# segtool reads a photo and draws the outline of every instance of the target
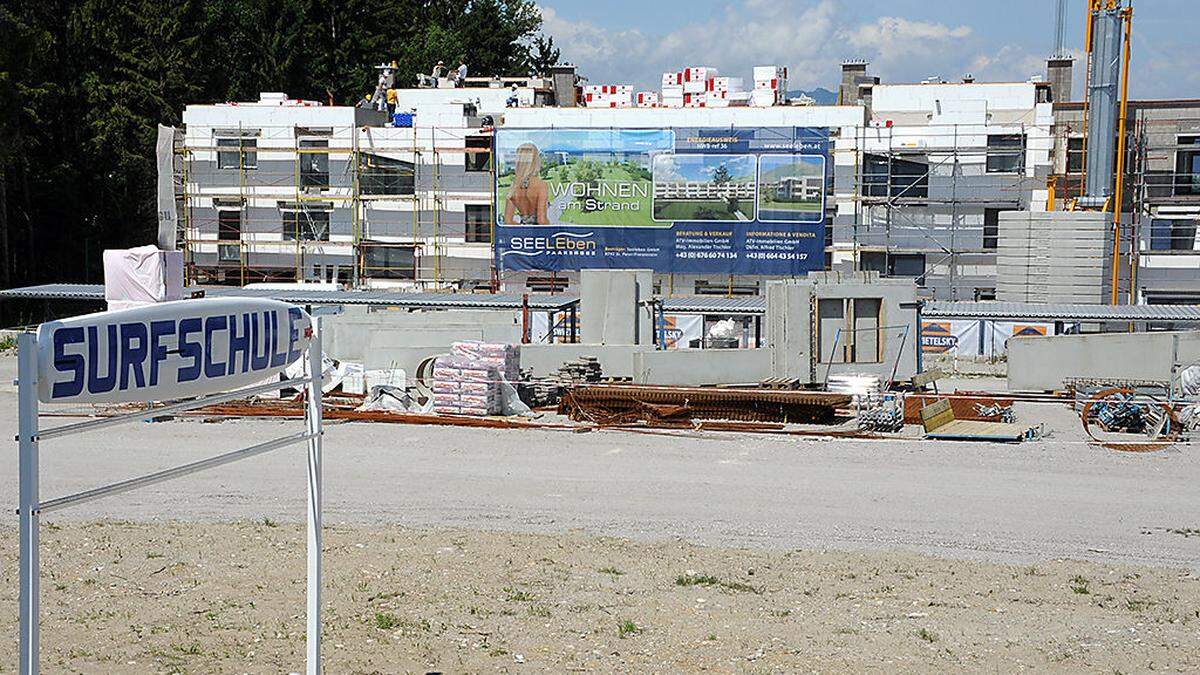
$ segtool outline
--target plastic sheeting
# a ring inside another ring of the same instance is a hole
[[[184,298],[183,273],[183,255],[181,251],[162,251],[151,245],[129,249],[112,249],[103,251],[105,290],[105,299],[110,310],[122,309]]]

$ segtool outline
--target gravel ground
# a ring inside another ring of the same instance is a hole
[[[1063,670],[1086,672],[1195,671],[1200,667],[1200,578],[1185,572],[1063,561],[1013,566],[938,559],[905,552],[765,551],[702,547],[679,541],[646,543],[567,532],[556,536],[386,527],[332,527],[326,537],[324,668],[333,673],[531,671],[718,672],[869,671],[889,672]],[[300,526],[254,523],[211,524],[177,523],[133,524],[108,522],[46,528],[42,662],[48,672],[283,672],[304,670],[304,533]],[[0,613],[4,635],[15,636],[15,535],[0,538],[4,581]],[[16,662],[12,638],[0,642],[0,663]]]
[[[1099,670],[1198,669],[1200,649],[1200,462],[1189,444],[1150,454],[1119,453],[1089,446],[1069,409],[1054,405],[1021,405],[1020,420],[1048,425],[1050,439],[1017,445],[937,442],[825,440],[751,434],[506,431],[357,423],[329,425],[325,436],[327,655],[328,672],[536,670],[718,671],[861,670]],[[43,527],[44,661],[48,668],[86,672],[279,672],[302,667],[304,451],[298,447],[52,514]],[[195,419],[123,427],[41,445],[43,500],[295,432],[301,422],[246,420],[206,423]],[[11,510],[0,546],[4,562],[3,619],[15,636],[16,519]],[[0,437],[16,434],[13,357],[0,357]],[[0,503],[16,505],[16,445],[0,456]],[[15,662],[15,642],[0,641],[0,665]]]

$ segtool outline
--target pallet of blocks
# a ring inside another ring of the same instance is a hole
[[[453,342],[449,355],[440,357],[434,362],[432,388],[434,413],[475,416],[486,416],[500,413],[502,409],[501,382],[515,382],[519,377],[519,347],[514,345],[476,341]]]
[[[634,103],[633,99],[634,89],[632,85],[585,85],[582,89],[584,103],[585,107],[596,108],[624,108],[633,107]]]
[[[756,107],[768,107],[785,103],[787,98],[787,86],[788,72],[785,66],[773,66],[755,66],[753,70],[754,76],[754,88],[751,93],[750,105]]]

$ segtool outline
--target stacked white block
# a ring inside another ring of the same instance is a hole
[[[753,70],[754,76],[754,88],[751,95],[750,104],[756,107],[769,107],[774,105],[786,103],[786,97],[788,73],[786,66],[755,66]]]
[[[682,71],[676,72],[667,72],[662,74],[661,87],[664,88],[675,86],[682,86],[684,76]]]
[[[637,107],[644,108],[649,108],[658,107],[660,99],[658,92],[648,91],[637,92],[634,100]]]
[[[634,90],[632,85],[584,85],[582,90],[585,107],[612,108],[631,107],[635,104],[633,98]]]
[[[706,92],[710,89],[710,83],[719,73],[718,69],[708,66],[692,66],[685,68],[682,72],[682,85],[684,88],[684,93],[697,94],[702,94]]]
[[[723,107],[745,105],[749,102],[749,93],[745,91],[743,78],[719,76],[710,81],[710,87],[706,95],[706,107]]]
[[[685,93],[682,85],[666,85],[662,87],[660,103],[663,107],[679,108],[684,106]]]
[[[453,342],[450,354],[435,361],[432,386],[433,408],[436,413],[478,416],[485,416],[498,413],[502,410],[501,385],[502,380],[515,381],[519,376],[519,348],[514,345],[473,341]]]

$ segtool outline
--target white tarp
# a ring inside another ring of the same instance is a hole
[[[110,249],[103,252],[105,299],[110,310],[123,309],[153,303],[184,299],[183,276],[183,256],[181,251],[162,251],[151,245],[129,249]]]
[[[159,125],[156,147],[157,169],[157,210],[158,232],[157,240],[159,249],[166,251],[174,251],[177,247],[177,224],[178,220],[174,187],[174,148],[175,128]]]
[[[1007,353],[1008,344],[1010,339],[1026,336],[1040,336],[1055,335],[1054,323],[1006,322],[994,321],[992,322],[985,322],[988,327],[985,334],[984,347],[984,355],[990,357],[998,357]]]

